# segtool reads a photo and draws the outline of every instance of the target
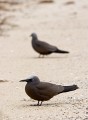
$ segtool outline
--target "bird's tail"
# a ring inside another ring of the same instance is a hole
[[[63,86],[64,88],[65,89],[61,92],[66,92],[73,91],[79,88],[78,87],[77,85],[72,85],[70,86]]]
[[[54,52],[59,53],[69,53],[69,51],[67,51],[58,49]]]

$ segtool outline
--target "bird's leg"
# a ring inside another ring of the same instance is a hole
[[[41,56],[41,54],[39,54],[38,58],[42,57]]]
[[[42,58],[40,57],[44,58],[44,55],[39,54],[38,58]]]
[[[42,58],[44,58],[44,55],[42,55]]]
[[[40,106],[41,106],[43,101],[41,101]]]
[[[39,100],[37,106],[41,106],[42,104],[42,100],[40,104],[39,105]]]
[[[37,105],[38,107],[39,105],[39,100]]]

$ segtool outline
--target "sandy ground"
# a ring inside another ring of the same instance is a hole
[[[30,1],[25,4],[15,6],[15,10],[2,12],[2,14],[8,16],[9,21],[7,21],[8,25],[4,26],[5,30],[4,35],[0,37],[0,80],[9,80],[4,82],[0,82],[0,120],[58,120],[88,120],[88,0],[73,0],[73,4],[67,4],[65,3],[71,0],[57,0],[52,3],[44,4],[39,4],[35,1],[30,2]],[[75,91],[63,94],[56,96],[50,100],[43,103],[43,105],[39,107],[37,106],[31,106],[38,102],[29,98],[26,94],[24,90],[26,83],[20,83],[19,80],[24,79],[32,74],[38,75],[41,80],[63,85],[77,84],[79,87],[79,89]],[[44,58],[37,58],[38,54],[32,49],[31,44],[31,39],[29,36],[32,32],[36,32],[41,40],[43,40],[55,45],[62,49],[70,51],[70,54],[66,55],[54,54],[47,56]],[[9,24],[13,24],[15,24],[9,28]]]

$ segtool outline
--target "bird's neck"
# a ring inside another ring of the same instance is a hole
[[[37,37],[33,37],[32,39],[33,41],[37,41],[39,39]]]

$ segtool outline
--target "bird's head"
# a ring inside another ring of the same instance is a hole
[[[32,33],[30,36],[33,38],[37,39],[37,34],[36,33]]]
[[[36,84],[34,83],[39,83],[40,81],[38,77],[33,75],[31,76],[26,79],[21,80],[18,82],[23,82],[32,83]]]

